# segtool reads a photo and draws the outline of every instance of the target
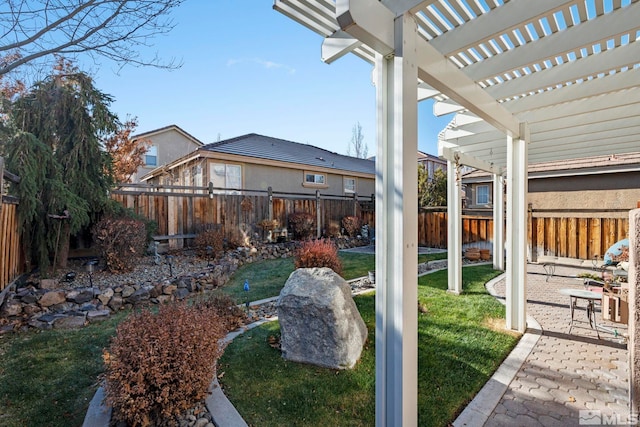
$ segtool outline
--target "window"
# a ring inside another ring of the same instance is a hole
[[[147,166],[158,166],[157,151],[157,146],[150,146],[147,151],[144,158],[146,167]]]
[[[203,185],[203,180],[202,167],[198,165],[198,166],[193,167],[192,171],[193,179],[193,185],[196,187],[202,187]]]
[[[489,203],[489,186],[487,185],[480,185],[476,187],[476,204],[479,205],[485,205]]]
[[[325,183],[325,175],[323,174],[305,173],[305,184],[320,185],[324,185]]]
[[[240,165],[236,165],[220,163],[212,163],[210,166],[210,182],[212,182],[214,188],[242,189],[242,170]]]
[[[356,193],[356,178],[350,177],[344,177],[343,181],[344,183],[344,193],[347,193],[351,194]]]

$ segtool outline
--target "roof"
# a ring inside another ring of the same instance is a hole
[[[148,138],[170,130],[174,130],[184,135],[188,139],[195,143],[196,145],[201,146],[205,144],[187,132],[180,127],[174,124],[170,125],[166,126],[153,130],[137,134],[132,136],[131,139],[135,140],[136,139]]]
[[[532,164],[529,165],[528,169],[529,177],[534,178],[558,176],[568,176],[592,174],[613,173],[629,171],[640,171],[640,151],[635,153],[615,154],[603,156],[595,156],[579,158],[570,160],[554,161]],[[486,181],[481,178],[489,178],[491,174],[482,170],[476,169],[463,175],[463,179],[468,181],[471,180]]]
[[[245,135],[205,145],[198,151],[206,151],[277,161],[292,163],[303,165],[370,174],[375,174],[375,162],[368,159],[363,159],[339,154],[311,145],[251,133]]]

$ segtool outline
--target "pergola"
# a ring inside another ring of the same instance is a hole
[[[632,152],[640,150],[640,44],[640,1],[630,0],[275,0],[275,9],[324,37],[321,58],[329,64],[350,52],[373,64],[377,98],[376,231],[376,418],[378,426],[417,426],[417,231],[417,103],[423,99],[435,99],[434,115],[455,113],[453,121],[439,135],[439,155],[448,160],[449,262],[449,291],[461,293],[461,228],[460,165],[467,165],[490,172],[494,178],[494,258],[495,267],[505,269],[502,254],[506,253],[507,329],[526,330],[527,164],[546,161]],[[503,191],[506,184],[506,240],[504,234]]]

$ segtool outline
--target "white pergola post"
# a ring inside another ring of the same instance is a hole
[[[520,138],[507,137],[507,223],[506,227],[507,235],[506,298],[506,328],[523,332],[526,328],[526,295],[527,229],[527,203],[528,181],[528,143],[530,138],[529,129],[527,123],[520,123]]]
[[[447,213],[448,237],[447,247],[448,251],[447,255],[448,263],[448,291],[459,295],[462,291],[462,239],[461,224],[462,208],[461,183],[459,166],[458,162],[454,162],[447,160],[447,178],[448,182],[447,191]]]
[[[494,174],[493,177],[493,268],[499,270],[505,270],[504,251],[505,246],[504,241],[504,179],[502,175]]]
[[[378,118],[376,174],[376,271],[376,427],[402,426],[407,427],[417,426],[417,198],[417,67],[415,63],[415,42],[417,31],[415,21],[408,13],[395,18],[395,47],[393,55],[376,54],[376,89]]]

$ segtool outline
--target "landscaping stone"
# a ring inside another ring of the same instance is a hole
[[[4,317],[9,317],[16,316],[20,315],[23,311],[22,304],[18,301],[11,298],[8,298],[4,303],[0,309],[0,315]]]
[[[122,298],[127,298],[134,294],[136,291],[136,290],[133,286],[127,285],[125,285],[122,290],[121,293]]]
[[[39,301],[40,306],[44,307],[48,307],[60,304],[66,301],[66,293],[62,290],[57,291],[50,291],[44,294]]]
[[[40,282],[40,289],[51,290],[56,289],[58,288],[58,284],[57,280],[53,279],[41,279]]]
[[[288,360],[312,364],[335,369],[352,368],[358,360],[367,337],[367,328],[358,311],[351,294],[351,288],[344,279],[329,268],[299,268],[292,273],[284,286],[277,301],[278,316],[281,329],[281,348],[283,357]]]
[[[53,323],[53,327],[56,329],[77,329],[82,327],[85,325],[86,317],[84,316],[79,316],[74,315],[70,316],[67,316],[56,319]]]
[[[98,310],[88,311],[87,314],[87,320],[90,322],[94,322],[108,319],[110,315],[111,311],[107,309],[102,309],[104,310]]]
[[[77,304],[82,304],[91,301],[94,297],[96,291],[92,288],[84,288],[69,292],[66,296],[66,299]]]

